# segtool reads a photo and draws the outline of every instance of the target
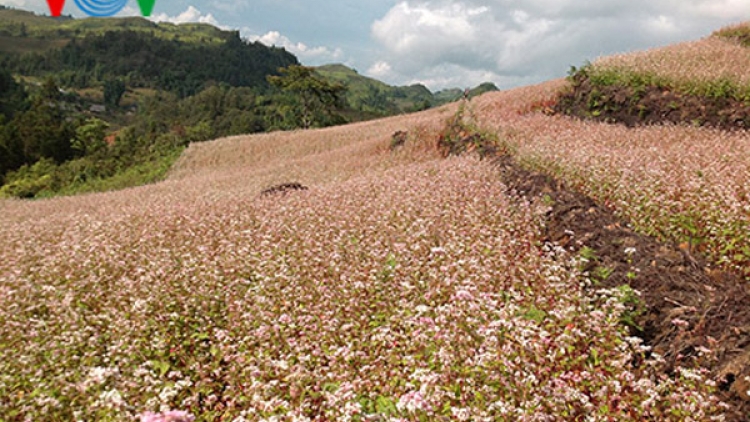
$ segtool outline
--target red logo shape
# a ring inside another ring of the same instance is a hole
[[[61,14],[65,1],[66,0],[47,0],[48,5],[50,9],[50,12],[53,17],[59,17]]]

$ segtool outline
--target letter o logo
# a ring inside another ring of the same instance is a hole
[[[127,2],[127,0],[75,0],[76,5],[84,12],[90,16],[97,17],[102,17],[111,16],[123,9]]]

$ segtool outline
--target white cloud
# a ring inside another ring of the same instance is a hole
[[[729,20],[738,19],[736,18],[746,19],[750,18],[750,3],[746,0],[690,0],[684,3],[677,3],[677,0],[675,6],[682,6],[682,10],[687,10],[689,14],[696,18]],[[685,8],[686,5],[694,7]]]
[[[177,24],[188,23],[204,23],[213,25],[220,28],[227,29],[226,27],[221,26],[211,13],[205,15],[199,11],[196,7],[190,5],[185,11],[175,16],[170,16],[165,13],[161,13],[150,16],[148,19],[155,22],[169,22]]]
[[[205,3],[213,9],[235,14],[239,13],[238,12],[246,10],[251,3],[245,0],[212,0]]]
[[[29,5],[26,4],[29,3],[25,0],[4,0],[3,3],[5,6],[17,8],[25,8]],[[49,11],[46,12],[49,13]]]
[[[366,72],[367,75],[374,78],[383,80],[384,79],[389,79],[395,76],[393,73],[391,65],[387,62],[383,61],[378,61],[371,66]]]
[[[250,41],[257,41],[269,46],[273,46],[282,47],[296,56],[303,62],[307,64],[319,64],[328,63],[341,60],[343,56],[343,51],[339,48],[331,49],[323,46],[311,47],[301,42],[294,42],[277,31],[270,31],[262,35],[251,35],[247,37]]]
[[[594,3],[577,0],[402,0],[371,25],[371,38],[382,47],[367,74],[372,76],[385,75],[391,83],[423,82],[432,89],[475,83],[477,78],[484,77],[502,87],[516,85],[520,81],[535,82],[564,75],[571,65],[579,65],[598,56],[668,44],[682,40],[697,39],[726,24],[750,18],[750,0],[598,0]]]
[[[375,38],[388,49],[399,55],[407,56],[415,51],[421,52],[419,58],[420,63],[435,61],[440,61],[447,52],[458,53],[475,40],[478,36],[476,21],[481,20],[481,14],[486,8],[475,8],[465,7],[460,4],[448,4],[444,7],[434,8],[427,4],[420,4],[412,5],[407,2],[401,2],[388,12],[383,19],[376,21],[372,26],[372,32]]]
[[[662,15],[658,15],[660,16],[655,16],[648,19],[644,22],[644,27],[653,33],[658,34],[667,34],[679,32],[679,29],[676,23],[674,18],[668,16]]]

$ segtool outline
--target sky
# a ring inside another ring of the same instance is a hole
[[[361,74],[395,85],[425,84],[431,90],[472,87],[484,82],[492,82],[502,89],[525,85],[565,76],[570,68],[605,55],[657,47],[678,42],[699,39],[722,27],[750,19],[750,0],[478,0],[156,0],[151,20],[177,22],[205,22],[227,29],[239,30],[243,38],[285,48],[297,56],[302,64],[313,66],[331,63],[342,63],[355,69]],[[44,0],[0,0],[3,5],[50,14]],[[136,0],[130,0],[119,16],[141,16]],[[62,14],[85,17],[73,0],[67,0]]]

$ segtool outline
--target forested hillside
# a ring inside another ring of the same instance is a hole
[[[238,31],[222,31],[208,25],[177,26],[170,24],[157,24],[142,18],[102,19],[56,19],[37,16],[27,12],[6,9],[0,11],[0,62],[3,68],[17,75],[41,78],[53,75],[60,86],[79,89],[100,85],[111,80],[119,80],[130,88],[151,88],[170,91],[184,97],[195,94],[208,84],[221,83],[237,86],[267,87],[266,75],[277,74],[279,68],[299,64],[297,58],[283,49],[242,40]]]
[[[243,41],[237,32],[226,32],[222,43],[188,42],[177,39],[168,40],[158,37],[152,33],[128,30],[124,31],[108,31],[102,34],[91,33],[79,39],[74,38],[61,49],[53,49],[40,53],[13,53],[5,55],[2,67],[18,74],[41,77],[53,75],[60,84],[73,88],[84,88],[118,78],[130,88],[154,88],[173,92],[182,97],[193,95],[210,83],[224,83],[235,86],[267,87],[266,75],[276,74],[278,68],[299,64],[295,56],[281,49]]]

